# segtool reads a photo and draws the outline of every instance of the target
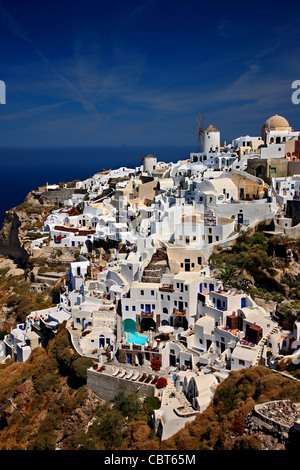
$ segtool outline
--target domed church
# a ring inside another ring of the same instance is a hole
[[[290,126],[288,121],[283,117],[276,114],[265,121],[263,128],[262,126],[261,134],[262,138],[266,143],[266,135],[267,131],[287,131],[291,132],[293,130]]]

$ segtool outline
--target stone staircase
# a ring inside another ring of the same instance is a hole
[[[168,264],[167,255],[165,251],[161,250],[157,250],[154,254],[149,264],[145,267],[141,281],[147,283],[161,283],[162,275],[167,272],[169,268],[168,269]]]

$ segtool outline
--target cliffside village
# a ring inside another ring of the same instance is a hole
[[[37,258],[48,238],[52,248],[81,250],[78,262],[71,262],[59,304],[46,310],[31,312],[24,324],[20,324],[6,336],[2,345],[2,360],[9,355],[20,361],[26,361],[34,348],[45,344],[46,340],[54,336],[59,324],[65,322],[74,348],[81,355],[95,360],[95,367],[88,370],[87,384],[103,399],[113,399],[119,387],[159,396],[162,406],[154,412],[155,428],[162,440],[170,437],[210,404],[217,386],[230,372],[263,364],[272,369],[277,358],[284,357],[297,361],[300,353],[300,322],[295,322],[292,331],[282,330],[273,318],[273,313],[257,305],[246,291],[225,287],[209,264],[210,254],[219,247],[230,247],[242,232],[263,222],[273,222],[272,235],[298,238],[300,234],[300,131],[293,131],[286,118],[276,115],[266,120],[259,136],[240,136],[228,144],[220,142],[220,131],[211,125],[204,131],[201,151],[190,153],[189,158],[172,163],[159,162],[153,155],[144,156],[142,165],[134,168],[122,167],[114,170],[102,171],[70,188],[48,185],[43,195],[44,201],[59,206],[48,217],[44,225],[42,237],[31,242],[32,255]]]

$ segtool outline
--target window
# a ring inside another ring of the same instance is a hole
[[[144,304],[141,304],[141,310],[144,310]]]
[[[125,310],[128,311],[129,311],[129,306],[125,306]]]
[[[156,305],[152,304],[152,310],[155,310],[155,306]]]
[[[154,296],[154,290],[151,290],[151,296]]]
[[[163,295],[161,293],[161,300],[163,300]]]
[[[141,296],[145,295],[144,294],[144,290],[141,290],[140,293]]]
[[[188,291],[188,286],[186,284],[185,289],[185,291]]]
[[[276,168],[275,167],[271,167],[270,170],[270,174],[276,174]]]
[[[134,306],[132,306],[132,311],[136,311],[136,307]]]
[[[245,365],[245,361],[243,360],[239,360],[239,365],[240,365],[244,366]]]

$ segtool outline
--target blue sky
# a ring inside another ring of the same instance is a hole
[[[190,145],[194,151],[197,137],[189,131],[196,130],[199,113],[203,114],[206,128],[212,122],[221,132],[221,139],[228,142],[240,135],[259,135],[264,121],[275,113],[285,116],[294,129],[300,129],[300,107],[291,102],[291,83],[300,78],[300,29],[299,22],[300,4],[295,2],[279,5],[272,1],[230,2],[184,0],[98,1],[56,0],[48,1],[0,0],[0,80],[5,81],[7,89],[6,104],[0,106],[0,147],[77,147],[117,145]]]

